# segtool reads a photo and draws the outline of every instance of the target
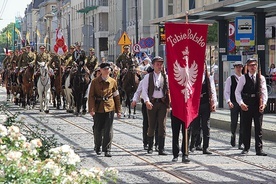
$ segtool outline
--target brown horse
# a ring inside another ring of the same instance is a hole
[[[29,64],[26,68],[24,72],[23,71],[22,82],[22,92],[20,96],[21,97],[22,107],[25,108],[26,106],[26,104],[30,107],[33,95],[33,81],[34,69],[33,65]]]
[[[17,69],[16,64],[17,63],[13,62],[11,70],[10,78],[11,80],[11,93],[13,96],[13,98],[15,105],[18,105],[19,101],[20,91],[21,93],[21,88],[18,82],[17,78],[19,77],[17,75],[18,71],[18,67]]]
[[[7,99],[7,101],[10,101],[11,99],[11,95],[10,97],[11,91],[11,80],[10,75],[11,73],[10,68],[6,68],[8,69],[5,69],[2,75],[3,77],[3,83],[6,89]]]
[[[139,83],[139,78],[137,74],[137,72],[135,68],[135,65],[132,65],[126,72],[122,77],[122,89],[124,92],[126,97],[125,101],[126,107],[127,107],[129,112],[128,117],[129,119],[131,115],[131,101],[138,87]],[[134,106],[133,118],[135,118],[136,110],[136,109]]]
[[[63,72],[61,67],[59,66],[58,66],[54,68],[54,84],[55,90],[53,91],[52,92],[53,107],[57,107],[55,108],[60,109],[61,103],[61,96],[65,97],[64,96],[64,93],[62,89],[62,78]],[[63,99],[64,103],[65,103],[64,97]],[[65,108],[65,105],[64,106]]]

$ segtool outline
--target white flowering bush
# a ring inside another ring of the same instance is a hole
[[[91,168],[90,170],[84,169],[78,169],[77,165],[80,161],[80,157],[67,145],[60,146],[49,150],[49,158],[43,159],[39,156],[39,150],[43,145],[40,139],[34,139],[30,141],[27,141],[26,137],[22,134],[17,126],[6,127],[0,124],[0,183],[30,184],[37,183],[41,184],[58,183],[64,184],[101,183],[106,183],[110,181],[115,182],[118,172],[116,169],[108,168],[103,171],[96,168]]]

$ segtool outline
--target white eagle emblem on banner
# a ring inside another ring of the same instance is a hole
[[[189,51],[187,46],[184,51],[182,51],[184,63],[185,63],[185,67],[181,67],[177,60],[176,61],[173,66],[174,68],[174,78],[178,83],[180,85],[184,87],[184,89],[180,92],[184,95],[185,99],[185,103],[187,103],[188,100],[193,92],[192,87],[194,84],[197,78],[198,72],[198,66],[196,62],[194,60],[191,66],[189,69]]]

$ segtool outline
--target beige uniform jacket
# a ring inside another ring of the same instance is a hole
[[[110,77],[105,81],[103,80],[101,76],[100,76],[92,80],[90,89],[89,94],[89,99],[88,104],[89,112],[96,112],[101,113],[115,111],[116,113],[120,113],[121,111],[120,97],[119,95],[117,83],[114,79]]]

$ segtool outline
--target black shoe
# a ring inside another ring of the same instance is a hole
[[[148,150],[148,145],[144,145],[144,150]]]
[[[190,148],[190,152],[194,152],[196,148]]]
[[[160,155],[164,155],[164,156],[168,155],[164,150],[160,150],[158,154]]]
[[[182,159],[182,163],[189,163],[190,161],[188,158],[188,156],[183,156]]]
[[[261,156],[267,156],[267,154],[262,151],[258,152],[257,151],[256,155]]]
[[[245,149],[240,153],[244,155],[248,154],[248,150],[245,150]]]
[[[174,157],[172,160],[172,162],[177,162],[178,161],[178,157]]]
[[[235,136],[232,135],[231,137],[231,141],[230,142],[232,147],[235,147]]]
[[[197,146],[195,149],[198,151],[202,151],[203,150],[201,146]]]
[[[153,150],[152,149],[148,149],[147,153],[148,151],[148,154],[152,154],[153,152]]]
[[[242,145],[239,145],[238,148],[239,150],[243,150],[244,149]]]
[[[96,153],[97,155],[101,155],[101,153],[100,149],[96,149]]]
[[[105,153],[105,157],[112,157],[111,153],[108,151],[106,152]]]
[[[203,152],[203,154],[212,154],[208,149],[204,149]]]

